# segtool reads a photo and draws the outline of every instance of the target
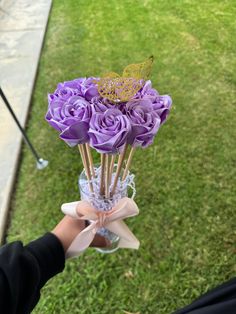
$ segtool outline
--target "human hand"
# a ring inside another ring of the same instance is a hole
[[[57,225],[51,232],[60,240],[63,246],[65,253],[74,239],[85,227],[85,221],[81,220],[75,219],[67,215],[57,224]],[[107,240],[103,237],[99,235],[96,235],[90,246],[93,247],[105,247],[110,245],[109,241]]]

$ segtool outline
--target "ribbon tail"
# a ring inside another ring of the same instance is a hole
[[[96,223],[91,223],[91,224],[77,235],[71,244],[66,252],[66,258],[70,258],[78,256],[82,254],[85,249],[87,249],[93,240],[95,236],[97,230],[96,225]]]
[[[78,201],[74,202],[68,203],[66,203],[61,206],[61,209],[64,214],[67,215],[71,216],[73,218],[78,218],[78,213],[77,215],[76,207],[78,203]]]
[[[118,221],[113,221],[108,223],[105,227],[106,228],[110,230],[112,232],[116,234],[120,237],[120,241],[119,242],[118,247],[123,248],[138,249],[140,244],[139,240],[137,239],[125,223],[121,220],[116,220]]]
[[[125,198],[120,199],[118,203],[114,206],[112,215],[110,217],[110,221],[119,220],[137,215],[138,215],[139,211],[137,204],[131,199],[127,197],[123,197]]]

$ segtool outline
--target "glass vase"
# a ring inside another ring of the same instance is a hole
[[[94,208],[99,211],[108,211],[112,209],[120,199],[128,195],[128,188],[127,181],[121,181],[119,178],[116,191],[112,197],[106,198],[99,194],[100,180],[100,169],[99,165],[94,167],[96,176],[91,181],[93,185],[94,192],[90,192],[89,185],[86,174],[84,169],[79,176],[78,185],[79,185],[79,189],[81,200],[89,201]],[[110,247],[100,248],[95,249],[101,253],[111,253],[117,250],[120,238],[115,234],[104,227],[101,227],[96,233],[106,238],[110,243]],[[115,164],[113,173],[112,178],[114,178],[115,173],[116,169],[116,165]],[[113,181],[111,178],[111,183]]]

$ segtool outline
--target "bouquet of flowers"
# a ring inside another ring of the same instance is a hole
[[[113,71],[101,77],[79,78],[59,84],[54,93],[48,95],[48,110],[46,116],[48,123],[60,133],[59,137],[70,146],[78,146],[84,168],[79,177],[79,185],[81,200],[62,205],[62,211],[77,219],[84,219],[88,225],[75,239],[68,250],[67,257],[73,257],[84,251],[92,241],[97,232],[110,240],[111,247],[99,251],[111,252],[121,247],[138,249],[140,243],[124,222],[124,219],[138,214],[138,208],[132,197],[128,197],[127,189],[130,185],[135,193],[134,176],[130,171],[131,162],[135,151],[138,147],[145,148],[151,145],[161,125],[165,122],[170,110],[172,102],[171,97],[167,95],[160,95],[152,86],[152,82],[148,80],[153,62],[153,56],[142,63],[129,65],[124,69],[122,77]],[[92,148],[101,155],[101,163],[94,165],[91,150]]]

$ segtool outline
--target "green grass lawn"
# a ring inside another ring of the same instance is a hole
[[[159,132],[154,145],[144,151],[140,149],[135,154],[132,170],[136,175],[137,195],[136,200],[140,209],[140,215],[127,221],[130,227],[142,242],[139,251],[120,250],[110,255],[101,255],[90,249],[81,257],[68,262],[64,272],[51,280],[42,291],[41,299],[33,313],[121,314],[125,311],[156,314],[167,314],[186,304],[210,288],[235,275],[236,269],[236,180],[236,103],[235,99],[236,71],[235,1],[163,0],[115,1],[55,0],[53,5],[35,87],[27,132],[43,157],[50,161],[48,168],[42,171],[36,171],[34,161],[28,149],[24,146],[15,190],[11,204],[11,222],[8,232],[8,241],[21,239],[26,243],[54,227],[62,216],[60,209],[61,203],[78,200],[77,179],[82,167],[77,148],[72,149],[59,139],[57,133],[43,120],[47,107],[47,92],[53,92],[58,82],[82,76],[98,76],[107,71],[121,71],[126,64],[142,61],[153,54],[156,58],[152,74],[153,85],[162,94],[170,93],[174,102],[170,118]]]

